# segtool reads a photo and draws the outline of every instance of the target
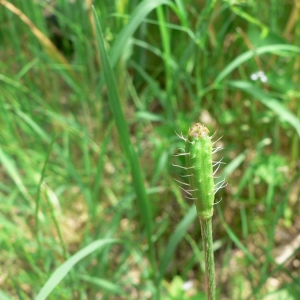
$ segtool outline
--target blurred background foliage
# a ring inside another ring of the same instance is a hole
[[[219,174],[229,184],[217,193],[214,223],[215,252],[218,294],[220,299],[300,299],[299,278],[299,228],[300,163],[299,156],[300,114],[299,95],[300,42],[299,1],[273,1],[131,0],[69,0],[44,1],[0,0],[0,246],[0,299],[34,299],[56,269],[92,241],[118,238],[120,242],[94,252],[76,264],[59,284],[55,285],[48,299],[197,299],[205,299],[203,276],[204,264],[199,227],[192,203],[174,180],[185,174],[183,169],[173,167],[172,163],[183,166],[184,160],[172,156],[183,143],[175,133],[186,135],[189,127],[196,122],[204,123],[215,136],[216,145],[225,148],[216,154],[216,162],[222,158],[226,164],[220,168]],[[114,82],[105,80],[105,65],[96,39],[103,38],[114,74],[120,106],[114,108],[110,94]],[[115,123],[130,134],[128,149],[133,145],[139,159],[126,155],[126,139]],[[104,34],[100,37],[92,9],[93,4]],[[126,125],[114,117],[117,109],[125,115]],[[141,200],[136,194],[139,190],[146,193]]]

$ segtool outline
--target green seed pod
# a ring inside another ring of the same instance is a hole
[[[197,122],[189,131],[188,137],[186,140],[186,145],[185,149],[186,155],[186,165],[189,175],[190,185],[192,197],[195,201],[198,217],[203,220],[206,220],[212,217],[213,213],[214,197],[214,182],[213,177],[212,154],[212,146],[211,137],[208,136],[209,130],[203,125]]]

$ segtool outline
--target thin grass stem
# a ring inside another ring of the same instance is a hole
[[[212,218],[207,219],[203,219],[199,218],[200,223],[201,227],[202,239],[203,248],[205,260],[205,269],[207,289],[207,299],[210,300],[214,300],[215,298],[216,287],[215,278],[215,274],[214,255],[213,246],[212,223]]]

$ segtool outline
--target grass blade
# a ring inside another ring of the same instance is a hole
[[[58,268],[54,272],[42,288],[39,293],[34,300],[43,300],[47,298],[55,288],[64,278],[73,267],[81,260],[90,254],[103,247],[109,244],[119,242],[115,239],[102,239],[93,242],[79,251],[71,257]]]
[[[122,289],[119,285],[111,281],[101,278],[97,278],[89,276],[83,275],[79,277],[81,278],[81,280],[88,282],[97,286],[104,290],[106,290],[113,294],[121,295],[124,297],[128,296],[127,295]]]
[[[122,110],[121,103],[117,88],[113,71],[105,48],[103,38],[101,26],[94,9],[94,16],[96,21],[97,37],[102,63],[105,80],[107,85],[109,100],[119,135],[121,144],[125,152],[125,154],[131,167],[131,172],[134,186],[137,197],[137,202],[141,217],[144,222],[146,228],[147,240],[149,248],[149,257],[153,270],[155,269],[155,263],[154,248],[152,240],[152,234],[153,228],[151,212],[144,184],[143,176],[140,167],[137,155],[131,142],[127,124]]]
[[[300,53],[300,48],[296,46],[281,44],[276,44],[278,45],[273,45],[263,46],[258,48],[253,51],[248,51],[240,55],[229,64],[227,66],[217,77],[215,80],[214,84],[218,84],[228,75],[235,69],[242,64],[248,60],[256,56],[266,53],[278,53],[283,51],[287,52],[291,52]]]
[[[218,206],[217,205],[217,209],[223,226],[231,240],[235,243],[237,247],[243,251],[246,256],[252,263],[256,264],[257,262],[256,258],[253,256],[247,248],[248,247],[244,246],[237,236],[231,229],[227,224],[224,218],[221,208]]]
[[[256,98],[275,113],[284,121],[290,124],[297,132],[300,137],[300,122],[298,118],[292,113],[282,104],[275,98],[272,97],[267,94],[257,87],[250,83],[246,81],[232,81],[228,83],[231,86],[237,88],[246,92]]]
[[[64,56],[62,55],[56,47],[47,36],[46,36],[38,29],[24,13],[11,3],[4,0],[0,0],[0,4],[4,6],[13,13],[21,19],[29,28],[44,48],[49,54],[51,56],[56,60],[63,64],[68,65],[68,63]]]
[[[161,279],[162,278],[163,278],[169,263],[172,259],[175,252],[177,246],[186,233],[187,230],[191,223],[196,219],[197,215],[196,211],[195,206],[192,206],[185,216],[178,225],[170,238],[170,239],[167,246],[161,261],[159,271]]]
[[[15,183],[17,187],[20,192],[29,203],[31,205],[33,203],[29,193],[23,182],[15,164],[13,160],[0,148],[0,161],[6,170],[7,172]]]
[[[122,53],[124,53],[124,49],[126,45],[136,30],[141,24],[144,20],[147,15],[153,10],[159,6],[165,4],[172,5],[172,2],[167,0],[154,0],[150,1],[146,0],[141,2],[133,12],[130,20],[128,23],[120,33],[110,52],[110,59],[112,67],[115,66]]]
[[[1,290],[0,291],[0,296],[2,300],[10,300],[13,298],[11,298]]]

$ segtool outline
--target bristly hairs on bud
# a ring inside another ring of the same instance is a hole
[[[178,148],[179,153],[178,153],[173,156],[184,156],[187,164],[183,166],[172,164],[175,166],[186,170],[188,174],[180,176],[189,178],[189,184],[175,179],[180,185],[178,186],[187,194],[185,198],[194,200],[197,208],[198,217],[206,219],[211,217],[213,213],[214,197],[217,192],[222,188],[226,186],[225,178],[214,185],[214,180],[215,176],[219,169],[221,164],[225,164],[222,159],[216,162],[212,161],[212,155],[223,149],[221,146],[213,148],[213,145],[217,143],[219,139],[212,144],[212,138],[216,135],[209,136],[209,130],[204,125],[197,123],[190,128],[187,138],[182,135],[177,134],[179,138],[185,142],[185,148]]]
[[[184,190],[188,196],[186,197],[195,201],[197,212],[201,227],[203,246],[205,261],[205,270],[207,282],[207,300],[214,300],[216,295],[213,245],[212,228],[212,219],[215,193],[225,186],[227,186],[223,180],[214,185],[214,177],[218,170],[221,164],[223,164],[222,159],[220,161],[214,162],[211,156],[221,149],[221,147],[213,148],[212,140],[213,136],[209,137],[209,131],[204,125],[197,123],[190,128],[187,138],[178,135],[185,143],[185,148],[180,150],[181,152],[176,155],[185,157],[185,166],[174,165],[186,170],[187,174],[183,176],[189,178],[189,184],[177,180],[175,180],[181,184],[180,188]]]

